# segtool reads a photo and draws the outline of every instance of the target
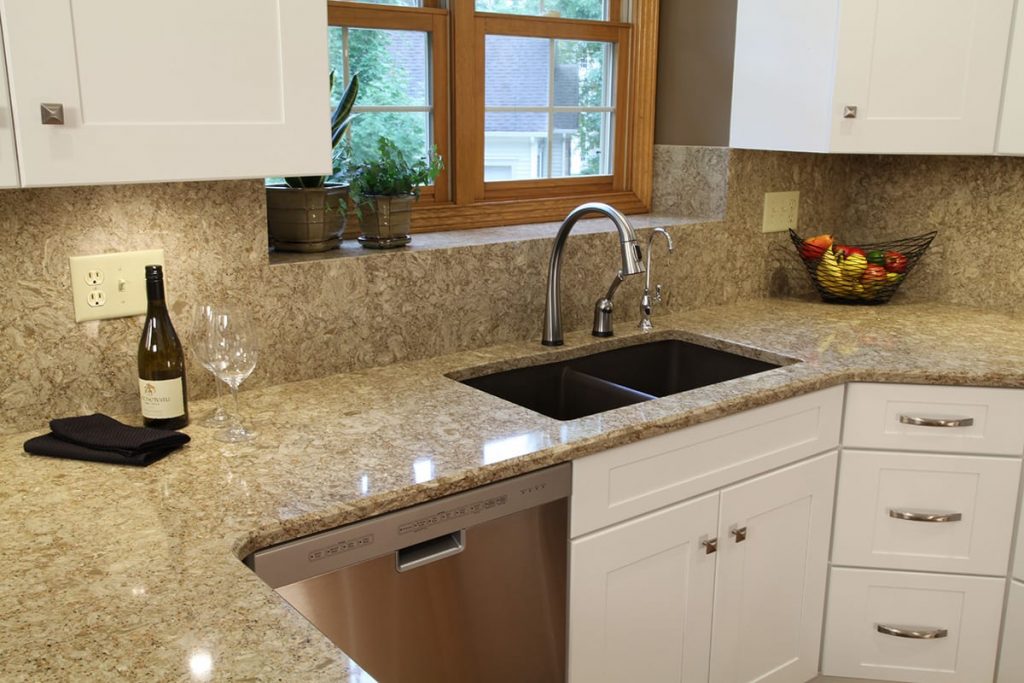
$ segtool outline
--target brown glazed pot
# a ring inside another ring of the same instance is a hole
[[[416,198],[414,194],[396,196],[382,195],[365,195],[361,204],[362,217],[360,223],[361,233],[358,238],[363,247],[381,249],[401,247],[411,243],[410,230],[412,205]]]
[[[319,188],[291,188],[282,185],[266,186],[268,226],[270,243],[276,250],[296,252],[321,252],[337,248],[341,242],[346,220],[345,199],[348,187],[344,185],[332,185]]]

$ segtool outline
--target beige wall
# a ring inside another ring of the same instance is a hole
[[[657,144],[727,146],[729,141],[729,128],[733,55],[737,2],[733,0],[664,0],[661,4],[655,140]]]

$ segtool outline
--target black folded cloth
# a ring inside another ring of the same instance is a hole
[[[150,465],[191,440],[189,436],[179,432],[143,427],[131,427],[101,413],[87,416],[55,419],[50,422],[51,433],[31,439],[24,444],[25,451],[31,454],[139,466]]]

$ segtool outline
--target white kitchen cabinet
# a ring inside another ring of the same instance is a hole
[[[628,521],[572,542],[570,552],[569,657],[569,680],[582,682],[643,680],[675,682],[706,681],[708,676],[716,554],[708,554],[702,543],[714,537],[718,514],[718,494],[713,494]]]
[[[790,466],[692,501],[681,503],[572,540],[570,554],[569,681],[727,681],[804,682],[817,672],[837,455],[833,453]]]
[[[826,675],[919,683],[979,683],[993,679],[999,633],[1005,580],[996,578],[838,568],[831,571],[825,644],[821,669]]]
[[[837,455],[831,454],[791,466],[721,491],[719,538],[712,641],[711,682],[716,683],[768,683],[801,682],[814,678],[818,668]]]
[[[1024,680],[1024,583],[1012,581],[1010,585],[1002,641],[1002,645],[997,679],[997,683],[1019,683]]]
[[[839,481],[832,559],[839,565],[1006,576],[1021,467],[1020,459],[844,449]]]
[[[132,0],[0,0],[0,12],[22,186],[37,186],[225,178],[324,173],[330,171],[328,77],[326,50],[326,4],[320,0],[178,0],[170,4]],[[45,125],[40,118],[42,104],[63,105],[63,125]],[[7,158],[0,140],[0,164]]]
[[[0,38],[0,188],[10,188],[19,186],[19,179],[15,143],[12,111],[11,111],[5,58],[2,52],[2,38]]]
[[[997,148],[997,152],[1005,154],[1024,155],[1024,3],[1017,3],[1011,38],[1010,51],[1007,66]]]
[[[960,154],[990,154],[994,153],[1013,0],[739,0],[738,6],[730,145],[734,147],[813,152]]]

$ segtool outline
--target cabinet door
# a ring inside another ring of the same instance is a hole
[[[1012,31],[1010,54],[1008,59],[999,135],[997,143],[997,152],[1007,154],[1024,155],[1024,3],[1018,3]]]
[[[1006,615],[1002,639],[1002,645],[998,670],[997,683],[1019,683],[1024,680],[1024,650],[1021,646],[1024,641],[1024,584],[1012,580],[1009,587],[1009,597],[1006,609]]]
[[[15,144],[13,118],[10,102],[7,78],[6,62],[2,50],[2,40],[0,40],[0,188],[19,187],[19,180]]]
[[[326,4],[321,0],[181,0],[165,3],[132,0],[0,0],[22,184],[32,186],[202,179],[324,173],[330,170]],[[63,104],[64,125],[43,125],[40,112],[42,103]]]
[[[994,149],[1013,0],[842,0],[841,5],[833,105],[832,152],[992,154]],[[847,106],[856,106],[856,118],[843,118]]]
[[[747,681],[804,683],[817,673],[824,604],[828,552],[837,459],[833,453],[771,473],[727,489],[721,492],[718,565],[715,592],[714,627],[710,681],[717,683],[738,683]]]
[[[572,541],[570,548],[569,648],[569,680],[581,683],[648,681],[689,683],[707,680],[710,643],[716,554],[707,554],[701,542],[712,537],[717,526],[718,494],[713,494],[655,512]]]

